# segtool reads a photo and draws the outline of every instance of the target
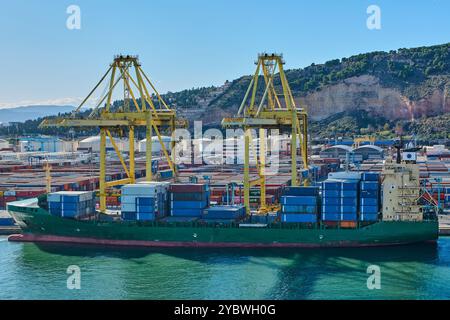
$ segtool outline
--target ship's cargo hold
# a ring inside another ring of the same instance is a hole
[[[281,220],[282,222],[291,223],[316,223],[317,221],[317,214],[297,214],[283,213],[281,216]]]
[[[245,216],[245,208],[244,206],[236,205],[223,205],[219,206],[214,206],[207,208],[202,216],[203,219],[237,219]]]
[[[60,192],[50,193],[47,196],[47,200],[50,214],[61,217],[70,218],[77,218],[89,215],[94,213],[95,211],[94,192],[88,191],[58,191]]]

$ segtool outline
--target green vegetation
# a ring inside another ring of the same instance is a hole
[[[388,52],[374,52],[356,55],[352,57],[332,60],[322,64],[314,64],[302,69],[287,70],[286,74],[295,97],[303,97],[312,92],[319,91],[325,86],[342,83],[345,79],[356,76],[369,75],[376,77],[384,87],[396,89],[409,100],[416,101],[428,96],[437,89],[442,90],[450,85],[450,43],[441,45],[395,50]],[[420,119],[414,122],[402,121],[397,122],[357,111],[338,114],[334,115],[327,119],[311,124],[311,131],[318,137],[327,137],[333,134],[348,136],[364,134],[375,134],[381,137],[388,138],[395,135],[394,127],[401,124],[406,130],[431,139],[439,139],[449,136],[449,115]],[[214,114],[214,110],[221,110],[231,115],[235,113],[243,98],[250,81],[251,76],[245,76],[227,83],[222,87],[214,87],[194,88],[177,92],[169,92],[161,96],[170,106],[180,109],[198,108],[210,111]],[[49,134],[57,134],[61,136],[69,136],[68,130],[51,128],[39,129],[38,126],[42,119],[38,119],[7,127],[0,128],[0,135]],[[94,130],[77,131],[76,135],[85,135],[98,132]],[[123,101],[115,101],[112,108],[118,108],[123,105]],[[260,86],[256,96],[260,99],[264,89]],[[274,82],[275,86],[280,86],[280,79],[276,77]],[[158,107],[157,98],[153,97],[153,100]],[[87,115],[87,110],[83,116]]]

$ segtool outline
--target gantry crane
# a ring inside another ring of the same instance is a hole
[[[135,133],[135,127],[146,127],[146,181],[152,181],[152,138],[154,130],[158,138],[164,155],[175,178],[177,174],[177,169],[174,163],[174,151],[170,156],[161,137],[161,130],[169,130],[172,135],[176,127],[187,127],[187,121],[183,119],[177,119],[176,112],[167,105],[143,70],[137,56],[123,55],[118,55],[100,80],[88,95],[72,113],[70,117],[50,119],[45,119],[39,127],[100,127],[100,173],[99,184],[100,212],[106,212],[106,188],[135,182],[135,143],[134,139]],[[106,182],[106,137],[108,137],[128,178]],[[102,83],[110,77],[106,84],[105,93],[100,96],[99,101],[87,118],[80,118],[79,111]],[[129,167],[125,162],[120,150],[114,140],[112,133],[122,134],[124,130],[128,130],[129,146]],[[119,82],[123,82],[123,105],[119,108],[111,108],[113,93]],[[174,150],[175,142],[172,137],[170,149]],[[135,95],[133,88],[137,89],[139,96]],[[130,71],[134,69],[134,78]],[[131,100],[133,107],[129,106]]]
[[[284,63],[282,55],[262,53],[258,55],[258,59],[255,63],[257,66],[236,116],[232,118],[224,118],[221,125],[225,128],[242,128],[244,132],[245,147],[244,152],[244,199],[247,215],[250,211],[250,187],[260,185],[260,207],[258,212],[265,213],[271,209],[266,203],[266,175],[265,168],[266,164],[265,155],[266,148],[265,129],[278,129],[280,133],[290,132],[291,140],[290,144],[291,158],[291,186],[298,186],[299,182],[297,170],[297,139],[299,139],[300,150],[304,168],[308,169],[307,115],[305,108],[297,108],[283,68]],[[250,180],[250,144],[252,144],[251,129],[259,129],[259,157],[256,153],[254,146],[252,146],[258,175],[258,179]],[[264,80],[264,89],[261,99],[257,98],[258,83]],[[275,76],[278,71],[281,88],[281,94],[277,91],[274,81],[278,80]],[[306,178],[304,184],[308,183]]]

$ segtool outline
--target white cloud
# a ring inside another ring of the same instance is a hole
[[[0,102],[0,108],[13,108],[22,106],[45,105],[53,105],[57,106],[64,105],[71,105],[76,107],[82,102],[84,98],[78,97],[65,97],[67,98],[62,98],[43,100],[25,100],[14,102]],[[86,107],[91,107],[98,102],[98,98],[90,98],[85,104]]]

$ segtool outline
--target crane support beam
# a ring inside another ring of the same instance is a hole
[[[147,140],[146,149],[146,180],[151,181],[153,177],[152,172],[152,142],[153,132],[157,136],[166,159],[176,178],[177,172],[173,159],[175,155],[169,153],[161,137],[162,130],[169,131],[173,137],[175,128],[185,128],[189,125],[187,119],[177,119],[176,111],[168,106],[142,69],[137,56],[125,55],[114,56],[113,63],[83,101],[73,112],[69,117],[60,117],[42,120],[39,128],[52,127],[100,128],[100,185],[99,189],[100,211],[105,213],[106,207],[106,188],[135,182],[135,131],[136,127],[145,127]],[[106,141],[107,135],[128,177],[120,180],[106,182]],[[121,132],[128,131],[129,143],[129,162],[128,169],[120,150],[114,140],[111,132]],[[104,81],[106,93],[101,94],[98,101],[88,117],[77,117],[77,114]],[[113,92],[119,82],[123,82],[123,105],[112,105]],[[172,138],[171,145],[172,152],[175,144]],[[131,71],[134,67],[134,79]],[[156,103],[159,103],[159,108],[155,108]],[[151,87],[151,93],[147,86]]]
[[[250,212],[249,199],[249,190],[250,186],[260,185],[260,203],[259,212],[264,213],[271,209],[266,203],[265,199],[266,183],[266,162],[265,155],[266,151],[265,130],[270,129],[276,129],[280,132],[290,133],[291,141],[291,177],[292,185],[299,185],[297,167],[297,144],[300,144],[300,151],[304,168],[308,168],[308,163],[307,110],[301,107],[297,108],[285,73],[283,68],[284,62],[281,55],[273,54],[260,54],[256,63],[256,70],[245,93],[243,100],[235,117],[222,119],[222,128],[243,128],[245,132],[244,173],[244,204],[248,213]],[[254,150],[249,133],[251,129],[259,129],[259,156],[255,155],[257,169],[259,178],[251,181],[249,176],[250,170],[250,147]],[[258,87],[258,82],[261,82],[262,89]],[[257,80],[261,77],[261,81]]]

